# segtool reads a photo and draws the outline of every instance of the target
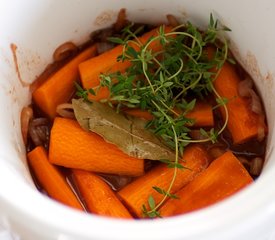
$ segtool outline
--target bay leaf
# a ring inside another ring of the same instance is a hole
[[[155,160],[167,159],[171,161],[175,161],[175,155],[173,151],[163,144],[159,138],[158,138],[151,132],[145,128],[146,121],[138,118],[130,117],[124,115],[116,112],[114,109],[104,104],[94,101],[90,103],[81,99],[73,99],[72,102],[73,107],[76,118],[82,128],[86,130],[94,132],[103,137],[105,141],[114,144],[125,153],[129,155],[137,158]]]

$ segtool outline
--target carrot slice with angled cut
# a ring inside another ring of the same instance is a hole
[[[195,123],[191,126],[198,127],[207,127],[214,126],[214,119],[212,107],[210,104],[202,102],[197,102],[194,108],[185,115],[186,118],[193,119]],[[154,117],[151,113],[145,110],[138,109],[134,108],[135,109],[125,109],[124,112],[129,115],[136,117],[142,118],[146,120],[152,120]],[[179,114],[180,113],[178,110],[174,110]]]
[[[98,92],[96,88],[100,85],[100,74],[104,73],[108,74],[113,73],[118,71],[123,72],[132,64],[128,61],[118,62],[116,58],[123,53],[123,45],[119,45],[114,48],[97,56],[90,59],[79,64],[79,68],[82,84],[85,89],[94,88],[96,92],[95,96],[90,94],[88,99],[95,100],[100,100],[109,97],[109,91],[107,87],[101,87]],[[145,44],[150,38],[158,35],[159,28],[156,28],[138,38],[138,40],[141,44]],[[156,40],[151,43],[148,48],[153,51],[159,51],[162,47],[159,41]],[[171,32],[172,28],[171,26],[165,26],[164,31],[167,32]],[[136,44],[130,43],[131,47],[133,47],[137,51],[139,47]]]
[[[180,190],[175,194],[180,198],[178,199],[170,199],[164,204],[160,210],[161,217],[172,216],[185,213],[206,207],[228,197],[242,189],[253,181],[253,180],[247,171],[240,162],[233,154],[232,152],[228,151],[220,157],[213,161],[208,168],[199,175],[185,187]]]
[[[78,67],[79,63],[84,61],[96,55],[97,51],[96,45],[93,45],[85,50],[79,54],[54,74],[51,76],[40,86],[33,92],[33,100],[43,112],[47,114],[52,120],[56,115],[56,108],[59,104],[66,103],[70,98],[75,90],[74,83],[77,79],[78,75]]]
[[[128,211],[105,181],[95,174],[90,172],[75,169],[71,172],[73,172],[73,176],[76,183],[79,191],[89,211],[103,216],[107,216],[121,218],[133,218]]]
[[[156,203],[160,202],[164,196],[153,189],[155,186],[167,191],[174,174],[174,168],[168,168],[166,164],[161,164],[145,174],[126,186],[121,190],[118,193],[124,202],[131,210],[134,213],[139,217],[142,217],[142,209],[143,203],[149,210],[147,201],[149,196],[153,196]],[[181,188],[187,184],[200,172],[207,167],[209,160],[208,154],[205,149],[198,145],[189,145],[185,150],[182,159],[181,164],[188,169],[178,169],[176,179],[171,189],[171,193],[174,193]]]
[[[74,120],[56,117],[51,132],[49,152],[49,160],[51,163],[70,168],[75,168],[90,171],[122,175],[139,176],[144,174],[144,160],[131,157],[124,153],[113,144],[105,142],[103,138],[92,132],[88,132],[82,129],[78,123]]]
[[[30,166],[33,170],[36,177],[41,185],[46,191],[49,195],[49,196],[58,201],[74,208],[78,209],[83,210],[81,205],[71,189],[65,179],[55,166],[52,165],[48,160],[47,154],[45,150],[42,146],[39,146],[27,154]]]

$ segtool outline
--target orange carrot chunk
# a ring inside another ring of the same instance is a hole
[[[123,201],[136,216],[142,217],[142,205],[145,204],[146,208],[149,209],[147,201],[150,195],[153,196],[156,203],[160,202],[164,196],[153,189],[154,186],[158,187],[164,190],[168,189],[174,173],[174,168],[168,168],[166,164],[161,164],[147,173],[126,186],[117,193]],[[201,146],[197,145],[190,145],[185,149],[182,160],[181,164],[188,169],[178,169],[176,179],[171,190],[171,193],[174,193],[181,188],[187,184],[200,172],[207,167],[209,160],[207,152]]]
[[[128,211],[105,181],[95,174],[90,172],[74,169],[73,172],[73,176],[76,183],[79,191],[89,211],[100,215],[113,217],[120,218],[133,218]]]
[[[184,116],[187,118],[189,118],[194,120],[194,124],[191,126],[198,127],[207,127],[214,126],[214,119],[212,107],[210,104],[202,102],[197,102],[194,108]]]
[[[199,175],[191,182],[185,187],[178,191],[176,194],[180,199],[170,199],[164,204],[160,210],[161,216],[172,216],[185,213],[199,209],[208,206],[224,199],[230,196],[246,186],[252,182],[253,180],[247,171],[240,162],[233,154],[232,152],[227,152],[212,162],[208,168]]]
[[[89,171],[106,173],[122,175],[139,176],[144,173],[144,160],[131,157],[124,153],[114,145],[109,143],[105,142],[103,138],[92,132],[88,132],[82,129],[77,122],[74,120],[56,117],[51,132],[49,152],[49,161],[54,164],[64,166],[64,167],[81,169]]]
[[[198,127],[207,127],[214,126],[214,119],[212,107],[210,104],[202,102],[197,102],[194,108],[185,115],[186,118],[193,119],[195,123],[191,126]],[[142,118],[146,120],[151,120],[155,117],[152,114],[145,110],[138,109],[134,108],[136,109],[128,109],[124,110],[125,113],[132,116]],[[181,113],[177,110],[174,110],[179,114]]]
[[[132,108],[134,109],[125,109],[123,112],[131,116],[144,119],[147,120],[153,120],[154,116],[149,112],[145,110],[143,110],[136,108]]]
[[[266,131],[267,128],[265,124],[262,120],[261,116],[251,111],[248,100],[243,97],[239,96],[238,87],[240,79],[232,65],[228,63],[225,63],[222,68],[218,76],[214,82],[214,86],[220,96],[229,100],[228,104],[226,105],[228,109],[228,124],[227,126],[232,136],[234,144],[242,143],[252,138],[257,137],[259,132],[263,129]],[[225,120],[225,112],[223,108],[221,108],[223,117]]]
[[[114,48],[106,52],[105,52],[98,56],[92,58],[80,64],[79,63],[79,68],[82,84],[85,89],[94,88],[96,92],[96,96],[92,95],[88,96],[92,100],[99,100],[104,98],[108,98],[109,94],[109,91],[107,87],[102,87],[98,92],[96,89],[100,83],[100,74],[104,73],[108,74],[113,73],[118,71],[123,72],[132,64],[128,61],[120,62],[117,61],[117,57],[121,55],[123,51],[123,45],[119,45]],[[145,44],[151,37],[159,35],[158,34],[159,27],[147,33],[140,37],[138,39],[140,43]],[[161,45],[159,41],[154,41],[149,45],[148,49],[155,51],[161,49]],[[169,32],[173,29],[169,26],[165,26],[165,32]],[[138,47],[135,43],[130,45],[136,50],[138,50]]]
[[[33,92],[33,100],[43,112],[47,114],[52,120],[56,115],[56,108],[59,104],[67,102],[73,94],[75,88],[73,83],[77,80],[78,74],[78,67],[79,63],[84,61],[96,55],[97,51],[96,45],[93,45],[82,52],[74,58],[68,63],[54,74],[47,79],[46,81]]]
[[[48,160],[47,154],[45,150],[42,146],[39,146],[27,154],[30,165],[36,177],[41,185],[46,191],[50,197],[62,203],[77,209],[83,210],[81,205],[71,189],[67,183],[65,179],[55,166],[52,165]]]

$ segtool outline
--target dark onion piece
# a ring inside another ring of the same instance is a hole
[[[118,14],[117,19],[114,25],[114,28],[116,32],[120,32],[127,24],[126,14],[126,10],[127,9],[124,8],[120,9],[120,10]]]
[[[224,154],[226,151],[224,148],[220,147],[216,146],[218,147],[213,147],[208,150],[209,155],[214,159],[216,159]]]
[[[62,103],[64,104],[59,104],[56,109],[57,114],[58,114],[63,117],[65,118],[69,118],[74,119],[75,117],[73,110],[72,104],[68,103]]]
[[[248,160],[247,159],[247,158],[239,156],[238,159],[242,164],[243,165],[248,168],[250,168],[251,164],[252,163]]]
[[[43,142],[47,141],[47,131],[45,127],[46,126],[41,126],[36,128],[36,133],[41,141]]]
[[[40,117],[42,118],[37,118],[33,119],[33,121],[31,123],[33,127],[35,127],[43,125],[47,125],[48,124],[48,120],[49,119],[45,118]]]
[[[77,47],[74,43],[70,42],[66,42],[61,45],[55,50],[53,55],[54,61],[61,61],[73,55],[77,52],[78,48]]]
[[[263,125],[259,127],[258,131],[257,140],[260,142],[262,142],[265,137],[265,129]]]
[[[259,176],[262,170],[263,164],[263,159],[259,157],[255,157],[257,158],[252,159],[250,167],[250,174],[255,176]]]
[[[168,19],[168,24],[173,27],[177,27],[179,24],[179,22],[178,21],[174,15],[168,14],[167,16],[166,14],[167,21]]]
[[[37,133],[37,132],[36,128],[35,128],[31,126],[30,126],[29,130],[29,134],[31,138],[31,139],[35,146],[38,146],[43,145],[43,144]]]
[[[109,42],[101,42],[97,43],[97,50],[98,54],[104,53],[105,52],[113,48],[114,48],[115,45]]]
[[[100,174],[104,181],[108,183],[111,188],[115,191],[117,191],[119,190],[128,184],[133,180],[133,177],[126,176],[122,176],[107,174]]]
[[[246,78],[246,79],[239,82],[238,87],[238,92],[241,97],[250,97],[250,90],[252,89],[253,83],[251,79],[250,78]]]
[[[24,107],[21,112],[21,118],[20,116],[21,124],[21,129],[23,140],[25,145],[27,144],[28,132],[29,124],[31,120],[33,117],[33,109],[30,107]]]
[[[96,42],[98,38],[98,37],[102,30],[97,30],[90,33],[90,41],[92,42]]]
[[[243,97],[247,97],[250,99],[251,103],[250,108],[251,106],[251,111],[259,115],[259,124],[257,140],[261,142],[265,137],[265,127],[264,120],[265,122],[264,112],[262,107],[260,98],[259,97],[252,88],[253,86],[252,80],[250,78],[246,78],[246,79],[240,82],[238,88],[239,95]]]
[[[30,122],[28,132],[31,138],[31,139],[35,146],[39,146],[42,145],[47,146],[49,137],[49,133],[48,120],[47,118],[38,118],[34,119]]]
[[[104,29],[95,31],[90,34],[90,41],[93,42],[107,42],[109,37],[113,36],[114,34],[113,29],[111,28],[108,28]]]
[[[258,132],[257,139],[259,142],[263,141],[265,137],[265,125],[264,120],[265,122],[265,117],[262,113],[262,115],[260,115],[259,122]]]
[[[244,79],[246,80],[240,81],[240,82],[238,86],[238,92],[241,97],[247,97],[251,99],[251,110],[257,114],[262,114],[263,112],[260,99],[259,97],[252,88],[253,87],[253,83],[251,79],[249,78]]]
[[[261,104],[260,99],[253,89],[250,89],[249,91],[251,98],[251,110],[257,114],[261,115],[262,113],[263,115],[263,112]]]

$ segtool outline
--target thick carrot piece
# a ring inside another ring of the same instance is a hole
[[[221,97],[227,98],[230,101],[226,104],[228,111],[228,124],[227,126],[232,135],[233,141],[236,144],[242,143],[252,138],[255,138],[262,129],[267,130],[266,126],[262,120],[261,116],[251,111],[248,100],[240,96],[238,92],[238,87],[240,79],[232,65],[228,63],[225,63],[222,68],[218,76],[214,82],[214,87]],[[225,120],[225,112],[223,108],[221,108],[223,117]]]
[[[143,203],[149,210],[147,201],[149,196],[152,195],[157,204],[161,201],[164,195],[161,194],[154,190],[152,187],[156,186],[164,190],[168,189],[174,173],[174,168],[168,168],[166,164],[161,164],[147,173],[126,186],[117,193],[123,201],[136,216],[142,217],[142,207]],[[208,154],[201,146],[197,145],[189,145],[185,150],[183,156],[183,162],[180,163],[189,169],[177,169],[177,176],[170,193],[174,193],[187,184],[200,172],[207,167],[209,160]]]
[[[95,174],[90,172],[75,169],[71,172],[73,172],[73,176],[76,183],[79,191],[89,211],[103,216],[107,216],[119,218],[133,218],[128,211],[105,181]]]
[[[98,56],[92,58],[80,64],[79,63],[79,68],[82,84],[85,89],[94,88],[98,87],[100,83],[100,79],[99,77],[102,72],[108,74],[113,73],[118,71],[123,72],[132,64],[129,61],[117,62],[117,57],[121,55],[123,51],[123,45],[119,45],[114,48]],[[104,98],[108,98],[109,94],[109,90],[105,87],[96,92],[96,96],[90,94],[89,97],[92,100],[99,100]],[[158,34],[159,27],[147,33],[137,39],[143,44],[145,44],[151,37],[159,35]],[[154,41],[149,45],[148,49],[155,51],[161,49],[161,45],[158,41]],[[165,26],[165,32],[170,32],[173,28],[169,26]],[[137,50],[138,46],[132,43],[132,47]]]
[[[123,46],[120,45],[110,50],[90,59],[80,64],[79,65],[79,69],[82,85],[86,89],[95,88],[96,94],[95,96],[90,94],[89,97],[92,100],[100,100],[104,98],[108,98],[109,94],[109,91],[107,87],[103,87],[98,90],[96,88],[100,83],[100,74],[105,73],[107,74],[119,71],[123,72],[127,68],[131,65],[129,61],[117,62],[117,57],[122,54]]]
[[[65,179],[55,166],[52,165],[48,160],[47,154],[44,148],[39,146],[27,154],[30,165],[33,170],[36,177],[41,185],[52,198],[62,203],[77,209],[83,210],[81,205],[71,189]]]
[[[191,126],[198,127],[207,127],[214,126],[214,119],[212,107],[210,104],[202,102],[197,102],[194,108],[189,112],[185,115],[186,117],[194,120],[194,124]],[[139,109],[126,109],[124,112],[129,115],[136,117],[142,118],[146,120],[151,120],[155,117],[152,114],[147,111]],[[177,114],[178,113],[180,112],[176,110]]]
[[[75,88],[74,85],[74,81],[76,81],[78,76],[78,67],[79,63],[84,61],[96,55],[97,51],[96,45],[93,45],[85,50],[79,54],[63,67],[49,78],[49,79],[36,89],[33,93],[33,100],[43,112],[47,114],[52,120],[56,115],[56,108],[59,104],[67,102],[73,94]]]
[[[184,116],[186,116],[186,118],[194,119],[194,124],[191,126],[198,127],[207,127],[214,126],[214,119],[212,107],[210,104],[202,102],[197,102],[194,108]]]
[[[144,160],[131,157],[124,153],[114,145],[109,143],[105,142],[103,138],[92,132],[88,132],[82,129],[77,122],[74,120],[56,117],[51,132],[49,152],[49,161],[54,164],[64,166],[64,167],[80,169],[89,171],[106,173],[122,175],[137,176],[144,174]]]
[[[237,192],[252,182],[253,180],[247,171],[240,162],[233,154],[232,152],[227,152],[212,162],[208,168],[199,175],[191,182],[185,187],[180,190],[176,193],[179,199],[170,199],[164,204],[160,210],[160,213],[163,217],[168,216],[172,216],[196,210],[208,206],[224,199],[228,197]]]
[[[124,112],[129,115],[132,116],[140,118],[147,120],[153,120],[154,116],[150,113],[148,111],[135,108],[133,109],[127,109],[122,112]]]

